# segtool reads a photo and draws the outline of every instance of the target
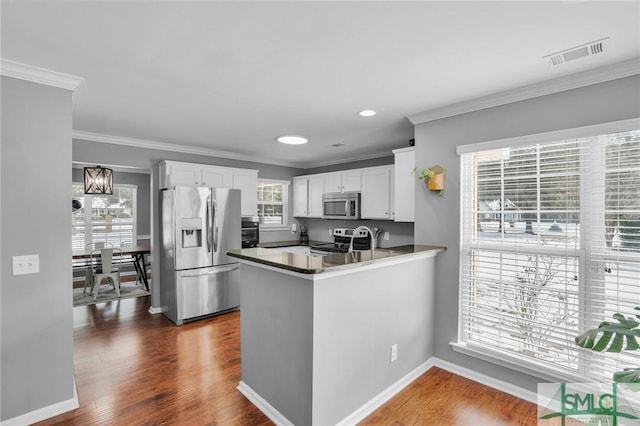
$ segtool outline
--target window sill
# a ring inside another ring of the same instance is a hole
[[[538,366],[519,359],[515,356],[511,356],[503,354],[481,347],[464,343],[454,342],[449,342],[453,351],[494,364],[514,370],[535,377],[539,378],[545,381],[554,383],[561,382],[568,382],[573,383],[586,381],[578,375],[572,375],[565,372],[557,371],[542,365]]]

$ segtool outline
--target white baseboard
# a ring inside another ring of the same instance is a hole
[[[164,312],[166,309],[166,307],[156,307],[150,306],[149,310],[147,311],[151,314],[158,314]]]
[[[347,417],[337,423],[337,425],[353,425],[358,423],[372,413],[405,388],[415,380],[434,366],[434,358],[429,358],[429,359],[384,390],[359,408]]]
[[[27,425],[39,422],[61,414],[79,408],[79,403],[76,385],[74,377],[73,386],[73,398],[53,404],[10,419],[5,420],[0,423],[3,426],[20,426]]]
[[[537,394],[507,382],[505,382],[452,363],[439,358],[433,357],[433,365],[437,367],[487,386],[501,391],[524,400],[537,404]]]
[[[384,390],[352,413],[337,423],[337,425],[354,425],[361,421],[368,416],[434,366],[474,381],[481,384],[509,394],[518,398],[537,404],[537,394],[517,386],[474,371],[435,357],[432,357]],[[271,420],[278,425],[291,425],[291,422],[245,383],[241,381],[237,389]]]
[[[288,425],[286,426],[294,425],[289,420],[245,383],[241,380],[236,389],[241,393],[272,421],[277,425]]]

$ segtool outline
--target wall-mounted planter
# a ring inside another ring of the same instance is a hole
[[[444,180],[445,174],[441,173],[428,178],[426,183],[429,190],[434,191],[443,191],[444,189]]]
[[[417,179],[424,180],[428,190],[435,191],[440,191],[440,195],[443,195],[444,191],[444,178],[446,173],[446,169],[439,165],[435,165],[427,169],[423,169],[419,174],[416,174]],[[414,169],[414,175],[415,173],[417,169]]]

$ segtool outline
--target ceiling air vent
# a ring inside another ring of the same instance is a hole
[[[543,59],[548,65],[553,66],[559,65],[573,60],[597,54],[604,52],[604,42],[610,38],[608,37],[588,43],[570,48],[559,52],[544,56]]]

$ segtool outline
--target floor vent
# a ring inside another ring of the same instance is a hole
[[[553,66],[559,65],[573,60],[602,53],[604,52],[604,42],[610,38],[608,37],[605,38],[557,52],[549,55],[543,56],[543,59],[548,65]]]

